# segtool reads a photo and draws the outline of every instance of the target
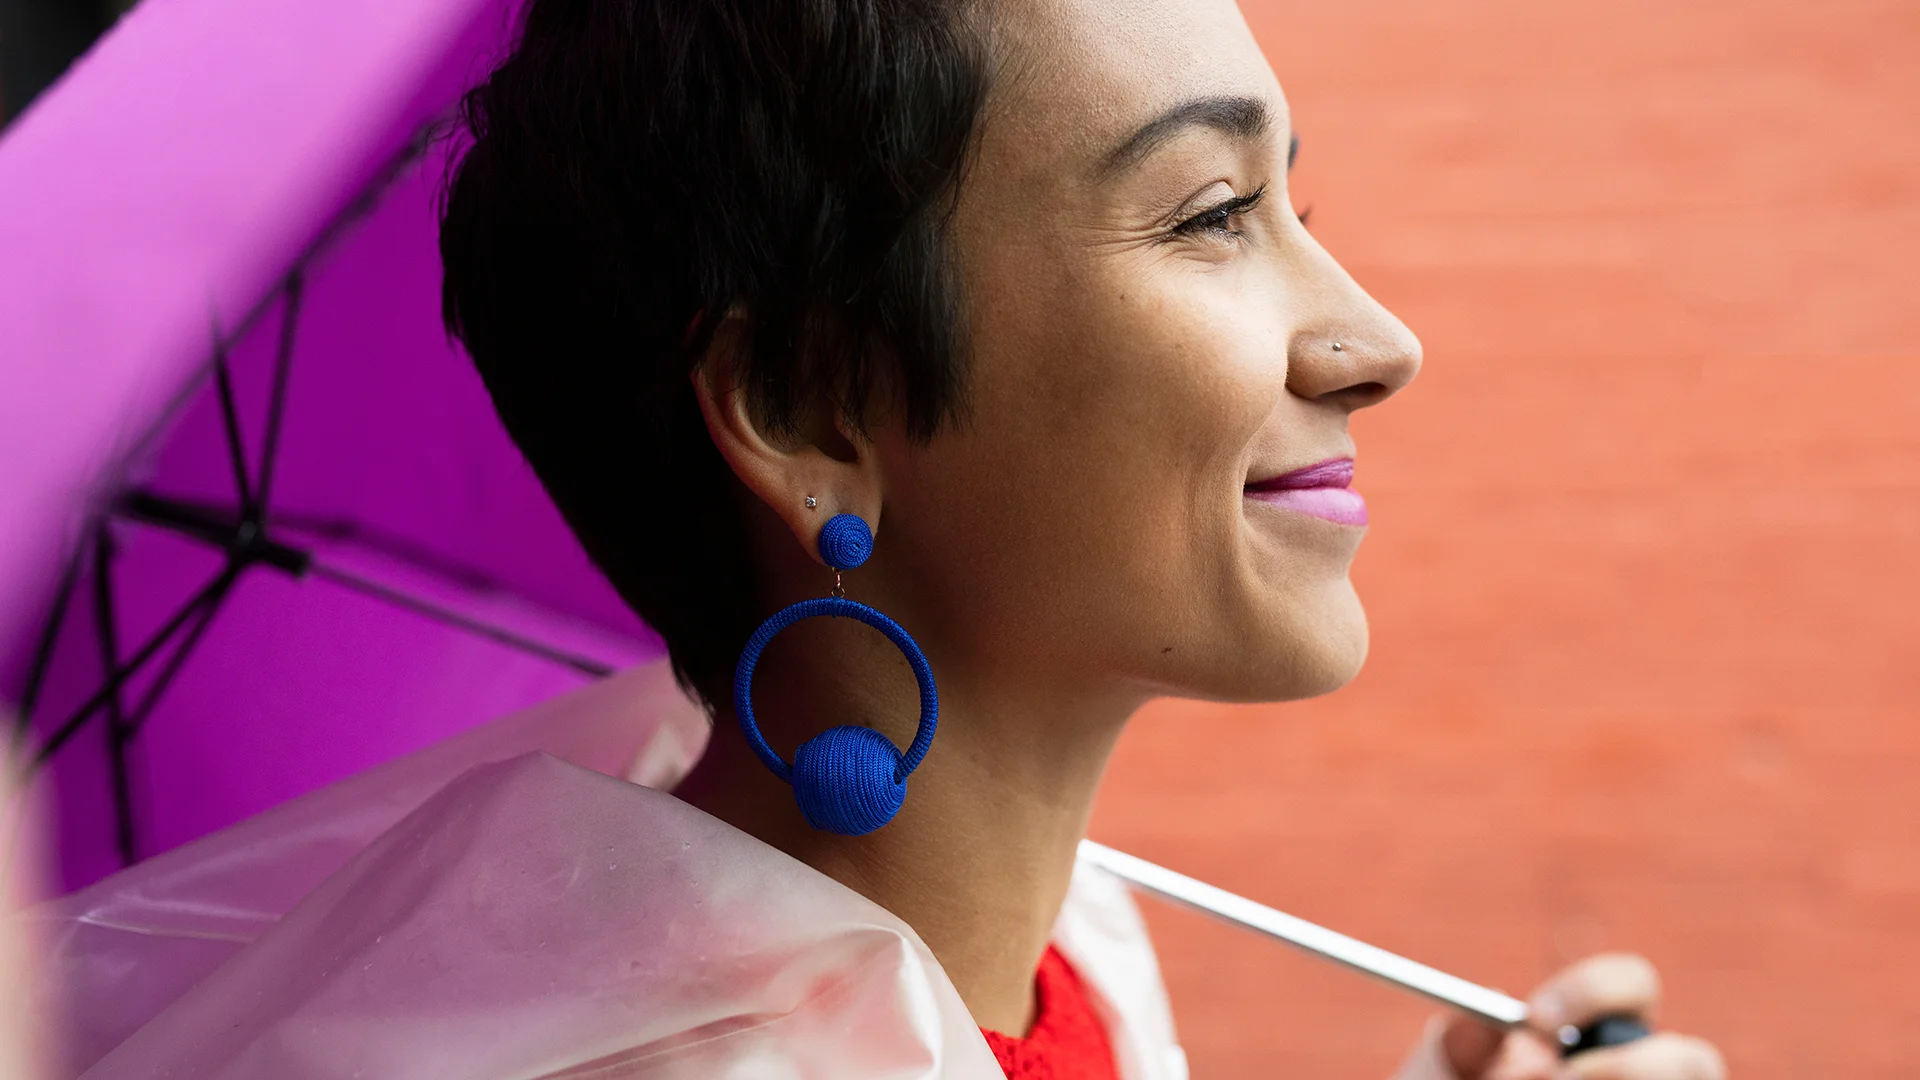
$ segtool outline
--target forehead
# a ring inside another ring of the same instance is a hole
[[[1272,72],[1234,0],[992,0],[989,21],[1001,72],[983,142],[1020,155],[1097,160],[1141,125],[1171,107],[1194,98],[1221,95],[1265,100],[1282,136],[1286,130],[1285,102]]]

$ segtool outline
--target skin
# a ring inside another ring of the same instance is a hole
[[[10,976],[0,980],[0,1079],[23,1080],[42,1075],[38,1060],[38,1034],[31,1023],[30,996],[31,981],[16,974],[28,971],[31,948],[23,918],[0,919],[0,972]],[[19,837],[29,850],[37,833],[25,792],[13,779],[20,774],[12,758],[11,746],[0,745],[0,836]],[[36,861],[31,851],[15,850],[6,853],[12,859],[0,858],[0,910],[17,911],[34,883],[17,877],[34,868]],[[0,724],[11,730],[16,717],[0,703]]]
[[[968,303],[971,353],[966,417],[923,445],[907,438],[883,395],[858,430],[823,401],[793,436],[770,434],[732,378],[732,359],[752,313],[732,312],[694,378],[710,434],[740,482],[768,613],[832,587],[814,549],[820,528],[835,513],[856,513],[874,527],[875,555],[845,578],[847,595],[894,616],[924,647],[940,685],[941,729],[897,819],[868,837],[836,837],[807,827],[788,788],[755,759],[724,710],[708,753],[675,794],[863,893],[908,922],[928,944],[982,1027],[1024,1033],[1033,1017],[1033,973],[1058,913],[1106,760],[1126,721],[1153,696],[1276,702],[1329,692],[1352,679],[1367,653],[1367,623],[1347,573],[1364,531],[1246,497],[1247,484],[1354,452],[1348,419],[1408,385],[1422,362],[1414,334],[1358,287],[1294,216],[1286,192],[1290,118],[1278,83],[1232,0],[1000,0],[989,33],[1001,67],[952,227]],[[918,710],[907,665],[881,636],[848,620],[809,620],[776,638],[755,680],[757,715],[769,741],[783,756],[824,727],[856,722],[908,742]],[[1652,969],[1631,958],[1605,958],[1568,970],[1542,990],[1568,1020],[1653,1007]],[[1559,1075],[1543,1040],[1459,1025],[1445,1043],[1462,1077],[1508,1080]],[[1664,1036],[1583,1058],[1578,1076],[1646,1080],[1720,1076],[1711,1047]],[[1149,123],[1191,102],[1214,102],[1139,153],[1115,157]]]

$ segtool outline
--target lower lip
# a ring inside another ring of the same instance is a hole
[[[1338,524],[1352,526],[1364,526],[1369,522],[1365,500],[1356,492],[1348,488],[1324,487],[1313,487],[1252,492],[1246,492],[1246,498],[1281,507]]]

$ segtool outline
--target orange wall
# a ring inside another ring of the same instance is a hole
[[[1634,948],[1660,962],[1669,980],[1669,1021],[1718,1040],[1741,1080],[1910,1077],[1920,1009],[1920,361],[1920,12],[1911,1],[1650,0],[1246,0],[1249,15],[1288,90],[1303,143],[1295,190],[1321,240],[1424,337],[1429,366],[1409,393],[1359,422],[1359,479],[1375,521],[1355,574],[1374,622],[1373,659],[1354,686],[1319,702],[1255,708],[1160,703],[1125,738],[1093,835],[1461,974],[1521,992],[1566,959],[1600,947]],[[1385,1078],[1430,1010],[1389,990],[1191,915],[1149,910],[1197,1077]]]

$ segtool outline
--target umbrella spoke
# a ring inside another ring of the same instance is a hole
[[[156,706],[167,688],[181,669],[186,659],[194,650],[220,609],[220,597],[216,596],[213,600],[203,605],[193,622],[157,673],[147,692],[128,717],[126,728],[129,738],[138,733]]]
[[[198,592],[146,642],[108,676],[105,685],[71,714],[52,733],[34,756],[27,769],[29,773],[38,769],[65,745],[123,684],[139,672],[168,640],[176,633],[205,605],[218,601],[232,585],[234,574],[231,567],[225,569]]]
[[[312,574],[443,623],[570,667],[589,675],[600,677],[611,675],[615,669],[610,665],[546,643],[362,576],[339,568],[316,562],[310,567]]]
[[[226,552],[229,558],[242,566],[265,562],[297,578],[306,572],[311,552],[269,539],[243,512],[228,507],[165,496],[146,491],[133,491],[124,496],[114,510],[122,516],[133,521],[169,531]]]
[[[230,459],[234,473],[237,495],[241,505],[243,517],[251,517],[255,507],[239,423],[238,412],[225,345],[216,335],[216,350],[213,360],[219,399]]]
[[[258,483],[256,511],[257,523],[263,527],[269,511],[269,498],[273,480],[282,421],[285,408],[285,396],[304,290],[302,269],[296,268],[285,284],[281,324],[260,465],[257,471]]]
[[[19,751],[28,736],[31,718],[50,666],[53,653],[86,553],[84,542],[68,562],[34,652],[21,693],[13,738],[14,758],[19,759]]]
[[[114,680],[114,674],[118,668],[118,632],[112,573],[114,545],[108,522],[103,518],[95,525],[93,588],[96,630],[104,676],[109,682],[103,706],[106,712],[110,774],[115,806],[117,848],[125,866],[135,861],[134,827],[126,746],[129,730],[121,691],[125,680]]]

